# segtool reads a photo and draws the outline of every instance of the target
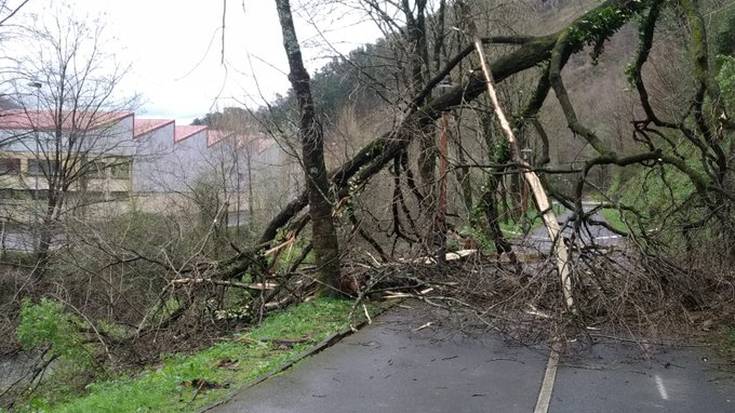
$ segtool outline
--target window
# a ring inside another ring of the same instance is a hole
[[[58,164],[56,161],[46,160],[29,159],[28,162],[27,174],[30,176],[41,176],[52,175],[57,169]]]
[[[86,166],[87,171],[83,174],[89,178],[93,178],[104,179],[106,176],[106,170],[107,166],[104,162],[100,161],[90,161]]]
[[[14,158],[0,158],[0,175],[17,175],[20,170],[20,159]]]
[[[126,159],[119,159],[111,166],[112,177],[118,179],[128,179],[130,176],[131,165],[131,161]]]

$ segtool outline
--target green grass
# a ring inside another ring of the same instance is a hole
[[[735,351],[735,327],[733,327],[728,330],[727,339],[728,337],[728,344],[731,351]]]
[[[37,258],[35,254],[28,252],[5,251],[0,257],[0,263],[5,264],[20,266],[32,267],[36,264]]]
[[[735,361],[735,326],[731,327],[728,327],[724,329],[723,335],[723,339],[721,343],[721,349],[727,354]]]
[[[706,215],[706,211],[692,203],[685,208],[680,208],[694,193],[695,189],[689,178],[672,166],[665,165],[656,168],[640,167],[630,168],[625,177],[618,176],[608,192],[609,198],[637,212],[624,211],[622,218],[619,212],[603,211],[603,216],[616,228],[637,233],[646,229],[658,229],[655,236],[660,245],[666,245],[671,252],[679,248],[687,248],[685,240],[682,236],[681,226],[696,221]],[[686,162],[692,170],[699,171],[703,168],[692,158]],[[694,150],[684,144],[679,150],[684,154]],[[706,239],[709,228],[703,228],[698,234]],[[631,225],[627,230],[624,225],[623,219]],[[645,242],[646,238],[642,238],[640,242]]]
[[[620,211],[616,209],[602,209],[601,214],[607,223],[615,229],[619,231],[626,232],[629,230],[623,219]]]
[[[344,300],[321,298],[312,302],[298,305],[282,312],[271,315],[259,327],[191,355],[175,355],[164,361],[160,367],[146,370],[135,377],[124,377],[93,384],[87,387],[88,394],[52,405],[41,399],[34,400],[21,411],[65,413],[99,412],[192,412],[223,398],[244,385],[286,363],[331,334],[347,326],[347,319],[352,303]],[[230,387],[203,390],[196,394],[196,389],[190,384],[192,380],[204,380],[208,383]],[[273,339],[298,339],[309,338],[306,342],[296,344],[289,348],[275,345]]]
[[[297,258],[301,256],[306,245],[306,244],[302,242],[298,242],[287,248],[277,257],[277,268],[288,268],[295,262]],[[315,259],[314,251],[310,251],[306,256],[302,264],[313,264]]]
[[[712,346],[712,348],[716,350],[719,356],[723,359],[725,363],[729,363],[731,366],[735,366],[735,325],[729,325],[712,332],[705,337],[705,341]]]

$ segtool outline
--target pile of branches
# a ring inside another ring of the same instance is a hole
[[[578,244],[571,265],[573,270],[575,305],[573,312],[565,307],[554,261],[546,255],[548,251],[534,250],[528,246],[516,249],[523,268],[520,274],[515,265],[494,255],[476,254],[438,266],[434,263],[416,262],[391,263],[371,268],[363,276],[368,282],[361,296],[383,299],[413,298],[448,310],[447,314],[464,314],[464,323],[473,328],[482,327],[502,333],[516,341],[529,344],[545,342],[554,337],[583,338],[589,343],[594,336],[637,337],[666,340],[681,338],[671,336],[671,332],[692,333],[712,328],[734,312],[735,273],[694,266],[689,257],[678,262],[644,253],[631,242],[624,242],[613,248]]]

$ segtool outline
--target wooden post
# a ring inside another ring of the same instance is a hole
[[[448,112],[443,112],[441,119],[439,146],[439,191],[437,212],[435,216],[434,229],[436,235],[438,246],[437,253],[437,263],[444,264],[446,260],[446,239],[447,227],[446,223],[447,205],[447,185],[448,163]]]
[[[521,167],[523,176],[531,189],[537,206],[542,215],[544,223],[554,246],[554,254],[561,283],[564,300],[567,309],[574,311],[574,304],[572,294],[572,287],[568,251],[563,241],[556,215],[553,210],[548,197],[537,175],[532,169],[531,165],[522,158],[517,140],[511,127],[500,105],[494,85],[493,78],[485,57],[482,42],[479,38],[475,38],[475,47],[478,54],[485,79],[488,93],[491,99],[495,113],[508,140],[513,161]]]
[[[439,143],[439,151],[440,155],[439,164],[439,175],[440,181],[439,194],[439,198],[438,202],[439,206],[439,215],[442,222],[446,219],[447,207],[447,185],[448,163],[448,113],[444,112],[441,119],[441,131]]]

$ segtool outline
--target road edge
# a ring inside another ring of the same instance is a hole
[[[339,331],[332,334],[320,342],[289,361],[271,371],[260,376],[253,381],[248,383],[234,391],[225,398],[199,410],[198,413],[206,413],[229,402],[242,392],[268,380],[273,377],[288,370],[298,363],[323,351],[331,347],[360,330],[371,323],[367,319],[361,321],[355,325],[349,326]],[[380,307],[378,312],[372,317],[374,318],[379,316],[392,307],[393,306]]]

